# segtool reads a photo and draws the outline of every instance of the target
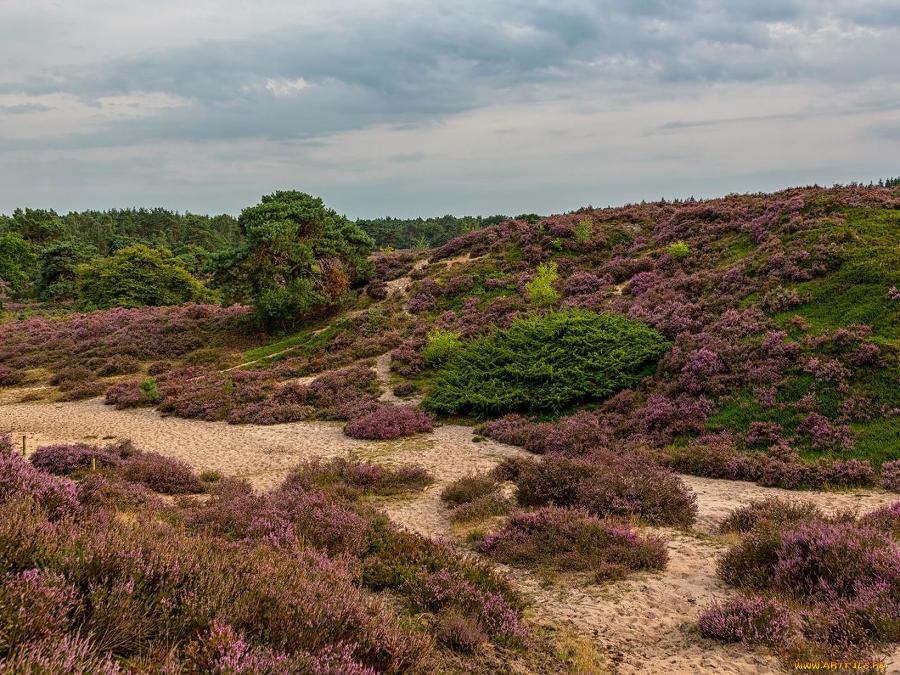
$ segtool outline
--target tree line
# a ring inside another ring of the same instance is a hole
[[[18,209],[10,215],[0,215],[0,300],[37,301],[75,307],[82,310],[198,302],[252,303],[261,324],[271,329],[285,329],[341,302],[351,290],[363,284],[372,270],[368,257],[374,248],[435,247],[468,231],[504,221],[506,216],[358,220],[354,222],[326,207],[321,199],[301,192],[284,191],[264,196],[259,204],[244,209],[237,219],[229,215],[208,216],[157,209],[121,209],[75,212],[64,215],[45,209]]]
[[[82,310],[176,304],[187,302],[238,302],[254,304],[261,324],[273,329],[284,329],[340,302],[352,289],[364,283],[372,269],[368,257],[373,249],[436,247],[459,235],[507,220],[503,214],[489,217],[385,218],[351,221],[325,206],[319,198],[301,192],[285,191],[264,196],[259,204],[242,210],[240,216],[183,214],[159,208],[72,212],[64,215],[45,209],[18,209],[10,215],[0,215],[0,308],[4,299],[73,305]],[[536,214],[522,214],[518,218],[536,221]]]

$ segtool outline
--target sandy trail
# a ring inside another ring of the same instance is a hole
[[[380,401],[389,403],[398,404],[405,403],[402,399],[394,394],[390,382],[390,376],[391,358],[390,351],[378,357],[373,368],[378,378],[379,384],[382,390],[382,394],[379,398]]]
[[[339,423],[296,423],[270,426],[248,425],[230,425],[224,422],[206,422],[162,416],[150,409],[118,410],[103,404],[102,398],[70,403],[25,403],[0,405],[0,430],[12,431],[17,448],[24,434],[28,453],[40,445],[64,442],[98,442],[115,439],[131,439],[138,447],[183,459],[198,470],[216,469],[224,474],[247,479],[258,489],[272,488],[292,468],[306,458],[344,456],[358,446],[358,442],[344,436]]]
[[[745,673],[782,672],[774,657],[701,638],[695,628],[697,616],[706,603],[735,593],[715,577],[715,561],[726,544],[709,536],[729,511],[754,499],[771,496],[814,502],[826,511],[849,509],[865,512],[896,500],[897,496],[868,489],[838,493],[794,492],[747,483],[684,476],[684,482],[698,494],[699,517],[693,532],[651,528],[669,538],[670,561],[665,572],[640,575],[602,587],[563,579],[549,588],[530,572],[504,568],[517,587],[534,602],[530,612],[536,620],[570,623],[575,630],[595,640],[610,656],[616,673],[695,673],[700,672]],[[316,457],[355,456],[390,464],[413,463],[430,469],[437,481],[413,499],[384,502],[384,508],[398,524],[430,536],[451,539],[450,523],[438,496],[445,484],[468,473],[487,471],[505,457],[527,456],[524,450],[490,441],[474,443],[471,428],[445,424],[429,435],[389,442],[366,442],[345,438],[338,423],[296,423],[270,426],[232,425],[159,416],[154,410],[118,411],[96,399],[72,403],[14,403],[0,406],[0,430],[13,431],[17,445],[25,434],[28,452],[47,443],[130,438],[139,447],[178,457],[200,470],[214,469],[249,480],[258,489],[272,488],[298,462]],[[900,672],[900,651],[888,663],[888,672]]]
[[[412,274],[425,268],[429,263],[427,259],[423,259],[416,262],[413,266],[408,274],[386,282],[386,287],[389,295],[393,295],[397,294],[401,295],[405,294],[412,281]]]

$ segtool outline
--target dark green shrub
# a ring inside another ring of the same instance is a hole
[[[644,324],[620,316],[598,314],[581,309],[516,320],[510,327],[470,342],[451,358],[439,372],[433,389],[423,402],[423,407],[440,414],[472,414],[478,416],[499,415],[513,411],[543,414],[558,414],[578,403],[603,399],[621,389],[635,385],[667,348],[668,344],[662,336]]]

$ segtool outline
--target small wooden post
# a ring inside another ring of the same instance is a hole
[[[91,470],[92,472],[96,472],[96,456],[92,456],[91,461]]]
[[[22,437],[22,456],[25,457],[26,455],[26,437],[24,434]]]

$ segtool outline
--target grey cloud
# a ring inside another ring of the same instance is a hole
[[[11,114],[24,114],[46,112],[52,110],[52,108],[43,104],[35,103],[22,103],[24,104],[8,105],[0,105],[0,112]]]
[[[15,42],[0,42],[0,93],[16,103],[0,107],[0,113],[16,116],[16,127],[24,130],[32,113],[52,114],[41,99],[20,104],[19,95],[58,95],[65,106],[73,99],[92,108],[63,132],[35,116],[35,133],[0,134],[0,149],[35,162],[40,155],[71,157],[88,150],[101,154],[127,149],[134,157],[165,142],[208,150],[225,174],[241,161],[220,149],[237,141],[270,148],[273,140],[294,152],[282,161],[306,162],[338,133],[384,127],[389,133],[425,138],[443,123],[497,106],[523,112],[537,105],[558,105],[578,119],[612,110],[634,111],[641,122],[628,143],[648,157],[682,156],[683,148],[671,148],[688,129],[717,126],[737,134],[740,123],[777,125],[816,116],[820,108],[835,116],[863,112],[886,115],[897,108],[896,44],[900,41],[900,5],[894,0],[528,0],[456,0],[450,3],[399,2],[335,3],[336,10],[301,25],[290,20],[267,29],[227,30],[228,39],[212,39],[213,29],[198,20],[195,40],[164,41],[154,47],[152,35],[131,49],[126,45],[92,61],[57,46],[56,33],[67,27],[42,0],[9,0],[19,11],[0,31]],[[835,97],[814,110],[798,109],[797,97],[789,98],[783,111],[776,105],[709,111],[694,109],[704,92],[715,87],[755,90],[774,84],[797,88],[818,86]],[[442,157],[411,142],[403,148],[386,148],[378,162],[415,176],[416,185],[441,180],[421,168],[441,167]],[[103,113],[109,97],[160,93],[179,98],[184,105],[158,108],[131,118]],[[561,124],[551,119],[537,123],[526,139],[552,153],[564,134],[553,133]],[[579,128],[571,134],[584,139],[584,148],[565,152],[590,158],[605,135],[617,137],[617,130]],[[496,119],[485,133],[512,147],[523,142],[522,126]],[[153,162],[140,175],[151,183],[144,194],[165,194],[170,176],[153,177]],[[235,0],[200,4],[226,18],[240,4]],[[372,182],[353,185],[362,195],[389,193],[389,185]],[[541,193],[532,188],[506,185],[507,192],[536,202]],[[146,3],[123,0],[105,18],[132,6],[135,16],[148,11]],[[515,173],[500,155],[490,163],[502,181]],[[892,124],[880,120],[868,133],[896,139]],[[81,173],[83,160],[53,166],[57,181],[67,165]],[[86,32],[65,42],[70,46],[98,39]],[[492,184],[472,199],[484,205],[495,190]],[[443,194],[441,186],[414,190],[415,195]],[[341,166],[318,159],[316,164],[338,172]],[[310,86],[292,90],[289,83],[300,78]],[[584,195],[597,182],[585,176]],[[100,12],[107,4],[95,1],[89,11]],[[652,103],[666,103],[665,111],[649,110]],[[268,79],[289,84],[266,89]],[[29,2],[46,9],[30,15]],[[885,101],[874,100],[871,92],[884,92]],[[33,58],[21,49],[22,44],[35,50]]]
[[[425,9],[406,15],[387,10],[373,18],[304,30],[284,29],[251,39],[201,42],[189,48],[125,58],[87,68],[61,69],[26,82],[4,82],[0,90],[41,94],[66,92],[90,101],[101,97],[140,92],[164,92],[188,99],[191,107],[164,112],[155,119],[117,123],[126,136],[138,141],[160,138],[303,137],[378,124],[407,124],[474,109],[505,96],[515,99],[529,85],[559,84],[596,89],[639,76],[664,83],[745,82],[814,75],[823,65],[774,43],[760,22],[782,20],[807,26],[827,19],[820,6],[797,2],[675,3],[661,0],[587,2],[575,0],[550,4],[510,0],[489,5],[464,3],[437,12]],[[278,98],[261,88],[266,78],[301,78],[314,85],[291,98]],[[122,142],[121,136],[107,131],[81,137],[76,143]],[[882,74],[888,65],[874,61],[864,69],[854,68],[855,79]],[[504,24],[528,29],[527,38],[503,31]],[[609,58],[632,64],[612,68],[595,65]],[[840,16],[854,17],[849,4]]]

